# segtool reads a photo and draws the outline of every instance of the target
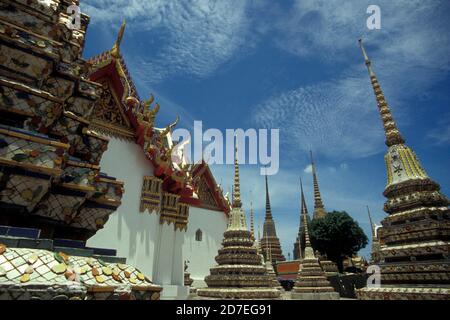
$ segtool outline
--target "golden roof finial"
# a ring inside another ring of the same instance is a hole
[[[180,118],[178,115],[176,119],[172,124],[169,124],[161,133],[161,137],[165,137],[169,132],[172,132],[173,128],[177,125],[180,119]],[[159,106],[158,109],[159,111]],[[156,109],[156,106],[155,107]]]
[[[235,151],[234,176],[233,202],[233,208],[240,208],[242,205],[240,195],[240,179],[239,174],[238,153],[238,141],[236,137]]]
[[[145,109],[148,109],[153,102],[154,101],[154,97],[153,94],[150,94],[150,98],[148,100],[144,101],[144,105]]]
[[[386,138],[386,142],[385,142],[388,147],[399,144],[404,144],[405,141],[401,135],[394,120],[389,107],[386,101],[377,78],[372,68],[371,62],[364,47],[361,39],[359,39],[359,42],[369,74],[372,85],[376,98],[379,110],[383,123]]]
[[[111,50],[111,55],[115,58],[119,58],[120,46],[124,34],[126,23],[125,19],[124,19],[121,26],[117,36],[116,42]]]

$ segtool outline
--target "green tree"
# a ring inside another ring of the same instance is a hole
[[[326,254],[327,258],[336,263],[340,272],[343,272],[343,259],[356,253],[367,245],[368,239],[359,225],[349,214],[344,211],[340,212],[334,211],[327,214],[324,218],[318,219],[313,219],[310,224],[310,228],[311,240],[314,250],[318,250],[322,254]]]

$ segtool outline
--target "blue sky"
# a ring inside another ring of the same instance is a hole
[[[192,1],[178,0],[82,0],[81,10],[91,16],[84,56],[89,57],[109,49],[113,44],[123,17],[128,21],[121,49],[140,95],[147,98],[151,91],[162,106],[156,123],[163,127],[179,114],[182,120],[180,126],[190,128],[195,120],[203,120],[203,128],[280,128],[280,172],[269,179],[272,209],[285,256],[292,250],[299,223],[299,176],[303,177],[308,207],[312,213],[313,199],[308,150],[312,149],[315,154],[323,200],[327,210],[345,210],[357,220],[369,236],[370,232],[365,206],[370,205],[374,219],[378,224],[384,218],[382,193],[386,180],[383,156],[386,149],[382,127],[374,97],[357,40],[362,36],[385,95],[400,129],[409,146],[413,148],[430,176],[440,183],[444,193],[450,196],[450,98],[448,93],[450,61],[450,5],[448,1],[416,1],[406,0],[382,1],[348,0],[337,1],[323,0],[284,1],[254,0]],[[244,206],[248,209],[251,190],[258,223],[262,223],[264,212],[264,178],[259,176],[259,166],[243,165],[241,169]],[[368,30],[366,26],[367,8],[372,3],[381,7],[381,30]],[[213,171],[226,190],[231,190],[232,167],[215,165]],[[367,256],[371,249],[369,244],[361,253]]]

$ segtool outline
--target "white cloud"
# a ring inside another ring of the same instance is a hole
[[[367,16],[366,9],[370,1],[355,0],[347,2],[302,0],[296,2],[288,17],[276,25],[280,32],[278,44],[283,49],[307,59],[312,57],[322,59],[325,65],[320,68],[336,65],[341,65],[346,71],[338,75],[334,79],[312,85],[301,86],[296,89],[275,95],[254,108],[254,121],[259,125],[272,128],[282,128],[281,133],[282,141],[287,150],[306,151],[312,148],[325,155],[337,159],[359,158],[371,155],[383,150],[383,133],[374,97],[360,51],[357,45],[357,39],[363,34],[376,72],[401,130],[407,126],[409,121],[408,113],[413,114],[413,110],[400,102],[426,91],[432,85],[443,78],[450,68],[450,43],[441,6],[443,1],[427,2],[403,1],[380,1],[382,16],[382,31],[368,32],[365,24]]]
[[[304,168],[303,172],[308,173],[312,173],[312,166],[313,165],[309,164]]]
[[[91,23],[104,23],[118,26],[123,18],[127,19],[128,32],[137,31],[148,31],[148,37],[159,37],[157,42],[152,39],[144,39],[140,41],[148,41],[148,55],[137,57],[133,63],[137,66],[134,71],[143,73],[142,77],[148,83],[155,83],[174,75],[186,74],[198,77],[205,77],[229,60],[233,55],[246,41],[249,21],[247,12],[250,1],[233,0],[229,1],[219,1],[197,0],[193,1],[173,0],[155,0],[149,1],[127,0],[93,0],[88,3],[82,3],[82,9],[92,16]]]
[[[427,135],[427,138],[435,143],[435,144],[440,145],[445,145],[450,144],[450,114],[445,115],[447,116],[442,117],[442,119],[438,122],[437,127],[433,128]]]

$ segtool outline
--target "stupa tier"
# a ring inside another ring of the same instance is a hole
[[[218,265],[211,268],[210,273],[205,279],[208,288],[197,289],[198,296],[206,298],[225,299],[277,299],[280,295],[280,291],[273,287],[273,278],[266,273],[266,269],[254,243],[252,234],[247,228],[245,217],[242,207],[240,196],[239,169],[236,150],[235,167],[235,175],[233,193],[233,205],[230,214],[229,223],[222,242],[223,248],[220,249],[216,258]]]
[[[110,215],[120,205],[124,190],[122,182],[102,172],[99,163],[110,141],[90,128],[90,115],[95,105],[99,102],[102,86],[89,80],[90,64],[81,58],[89,17],[81,13],[79,26],[67,14],[68,6],[79,5],[78,1],[57,0],[41,1],[15,1],[5,0],[0,2],[0,225],[19,228],[29,228],[39,230],[39,239],[51,239],[58,238],[85,241],[103,227]],[[51,250],[39,250],[35,248],[18,248],[4,244],[11,239],[4,237],[0,241],[0,296],[26,300],[27,295],[17,295],[13,292],[35,288],[31,297],[49,299],[64,293],[66,297],[91,298],[106,298],[106,295],[88,295],[90,288],[102,287],[105,292],[147,290],[158,292],[161,288],[153,285],[131,267],[125,267],[114,273],[115,267],[94,259],[68,256],[62,253],[68,260],[60,261]],[[133,295],[128,298],[157,298],[156,295]],[[44,290],[55,286],[63,288],[57,292]],[[92,259],[92,267],[84,267]],[[125,289],[125,282],[134,289]],[[92,273],[88,280],[87,273]]]
[[[275,222],[273,218],[271,209],[269,193],[268,180],[267,175],[265,176],[266,198],[266,210],[264,223],[263,228],[263,237],[261,240],[261,244],[262,250],[265,260],[268,260],[267,253],[270,249],[272,262],[274,263],[277,261],[284,261],[286,260],[282,252],[280,242],[276,232]]]
[[[305,250],[304,257],[301,261],[300,269],[291,295],[292,299],[307,300],[332,300],[339,299],[339,294],[331,287],[330,283],[327,279],[326,273],[322,269],[311,245],[310,241],[306,215],[303,216],[305,239]]]
[[[374,72],[367,54],[360,39],[360,44],[373,88],[384,127],[388,149],[385,158],[387,173],[387,184],[383,194],[387,199],[384,206],[384,211],[389,215],[381,222],[382,227],[377,230],[377,234],[380,246],[377,258],[381,273],[381,286],[364,288],[358,291],[358,298],[363,299],[450,299],[450,258],[449,254],[450,240],[450,219],[449,200],[440,191],[440,186],[428,176],[412,149],[405,145],[405,141],[397,127]]]

